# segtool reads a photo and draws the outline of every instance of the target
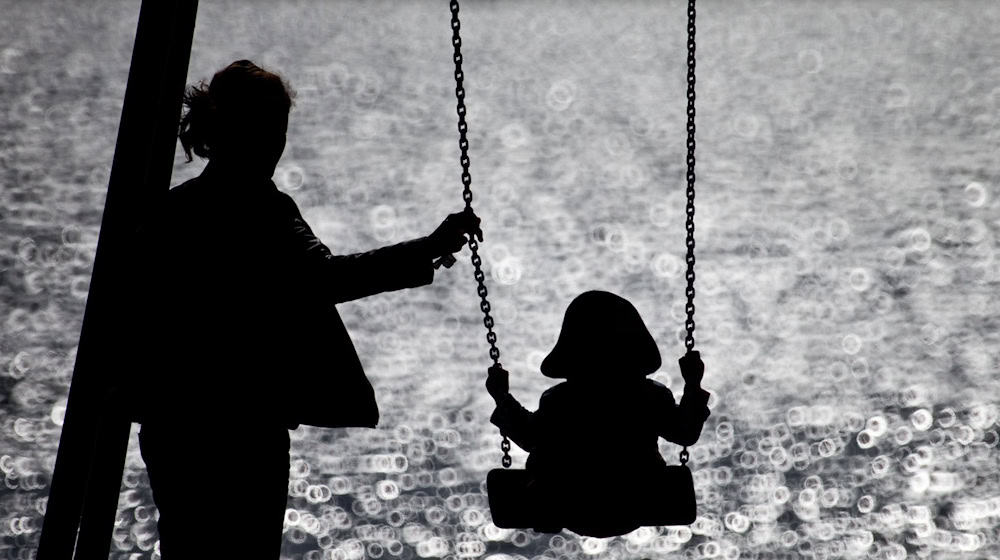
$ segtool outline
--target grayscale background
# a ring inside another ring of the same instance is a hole
[[[701,516],[692,527],[648,528],[606,540],[496,529],[491,523],[483,489],[486,471],[499,465],[499,435],[487,420],[493,405],[482,386],[489,361],[467,250],[457,267],[438,274],[433,287],[383,295],[339,306],[379,397],[384,420],[378,430],[296,429],[283,554],[290,559],[534,558],[1000,558],[1000,478],[998,474],[998,234],[1000,230],[1000,4],[988,1],[702,1],[699,6],[698,77],[697,345],[705,359],[712,414],[691,456]],[[609,289],[635,302],[658,342],[666,364],[654,378],[683,392],[675,360],[683,351],[685,5],[677,1],[468,1],[462,12],[473,187],[486,235],[482,248],[502,352],[514,394],[531,407],[550,382],[538,372],[571,298],[586,289]],[[132,47],[139,1],[0,1],[0,558],[29,558],[37,545],[85,303]],[[295,198],[314,230],[336,252],[355,252],[429,233],[446,214],[462,209],[448,4],[443,1],[247,2],[202,0],[188,82],[205,79],[235,59],[248,58],[282,75],[299,91],[276,184]],[[154,506],[133,432],[112,549],[115,558],[158,558]],[[204,473],[203,531],[222,541],[242,535],[213,534],[216,518],[241,515],[227,507],[227,494],[255,490],[228,486],[226,472],[254,465],[206,464],[191,456],[191,467]],[[185,164],[178,148],[173,184],[199,174],[203,161]],[[616,481],[596,481],[588,491],[612,491]],[[664,442],[660,450],[672,463],[680,448]],[[579,455],[601,454],[601,440]]]

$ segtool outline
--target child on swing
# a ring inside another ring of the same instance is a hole
[[[580,512],[589,528],[568,527],[578,533],[599,536],[627,533],[641,525],[635,521],[644,501],[651,499],[651,490],[662,487],[666,465],[656,445],[659,437],[686,447],[696,442],[710,413],[706,403],[710,394],[700,387],[704,366],[697,351],[688,352],[679,362],[686,389],[678,405],[668,387],[645,377],[660,368],[661,360],[656,344],[633,304],[610,292],[588,291],[576,297],[568,307],[556,345],[540,366],[542,375],[565,380],[543,392],[536,412],[527,411],[509,392],[508,373],[498,365],[490,368],[486,388],[497,404],[490,421],[519,446],[529,452],[527,471],[535,500],[529,507]],[[544,528],[536,530],[556,531],[560,528]]]

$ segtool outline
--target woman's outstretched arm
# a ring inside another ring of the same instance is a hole
[[[309,286],[333,303],[349,301],[380,293],[430,284],[434,276],[433,259],[462,249],[466,240],[465,233],[482,235],[478,228],[479,219],[473,214],[460,213],[449,216],[433,233],[428,236],[362,253],[343,255],[335,255],[316,237],[291,198],[282,193],[281,198],[284,212],[289,222],[289,242],[294,256],[292,265],[301,276],[305,286]]]

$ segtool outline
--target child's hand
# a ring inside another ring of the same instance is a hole
[[[695,387],[699,387],[704,374],[704,365],[700,357],[700,352],[696,351],[690,351],[679,359],[679,363],[682,375],[686,384]]]
[[[488,377],[486,381],[486,388],[490,395],[498,402],[509,393],[509,379],[508,372],[499,365],[488,368]]]

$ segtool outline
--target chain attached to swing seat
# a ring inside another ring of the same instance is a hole
[[[685,348],[690,352],[694,348],[695,246],[695,147],[695,127],[696,42],[696,0],[688,0],[687,81],[687,120],[686,225],[686,294]],[[471,188],[470,159],[468,153],[468,147],[464,82],[463,62],[458,0],[450,0],[452,37],[455,71],[460,157],[462,170],[463,198],[467,210],[472,210],[473,195]],[[480,256],[478,252],[479,245],[474,236],[470,236],[469,245],[481,310],[484,315],[483,323],[487,330],[486,339],[490,346],[489,354],[494,366],[500,366],[500,352],[497,346],[497,336],[493,329],[495,323],[490,313],[491,309]],[[505,434],[501,443],[503,468],[509,468],[512,462],[509,452],[511,448],[509,440]],[[689,454],[685,446],[679,455],[682,466],[688,462]]]
[[[692,351],[694,346],[695,315],[695,235],[695,150],[696,146],[695,135],[696,127],[695,123],[696,45],[696,0],[689,0],[688,8],[687,75],[687,167],[686,178],[687,182],[686,197],[686,261],[687,267],[685,277],[687,283],[685,293],[686,297],[685,346],[687,352]],[[685,446],[679,455],[680,462],[683,466],[688,462],[689,454]]]
[[[460,35],[459,4],[458,0],[450,0],[452,40],[454,50],[455,78],[456,88],[460,157],[460,162],[462,169],[463,198],[466,210],[472,211],[473,194],[471,188],[470,159],[468,153],[468,147],[464,82],[464,73],[462,69],[463,57],[461,51],[462,40]],[[474,269],[474,277],[477,283],[477,293],[481,299],[480,308],[484,315],[483,323],[487,330],[486,339],[490,347],[489,354],[494,366],[500,366],[500,352],[497,346],[497,336],[493,329],[495,323],[491,313],[491,306],[487,298],[488,290],[485,284],[485,275],[482,269],[482,261],[478,251],[479,245],[474,235],[470,235],[468,244]],[[504,435],[501,444],[503,468],[510,468],[512,461],[509,452],[511,448],[509,439]]]

